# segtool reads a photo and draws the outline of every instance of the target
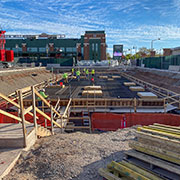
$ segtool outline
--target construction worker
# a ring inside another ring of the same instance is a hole
[[[91,72],[92,76],[96,75],[95,74],[95,70],[93,68]]]
[[[109,59],[108,63],[110,67],[111,64],[111,61]]]
[[[68,83],[68,74],[66,73],[63,74],[64,83]]]
[[[94,85],[94,77],[92,77],[91,80],[93,87]]]
[[[85,72],[86,76],[86,80],[87,79],[89,78],[89,70],[87,68]]]
[[[76,72],[76,77],[79,82],[80,79],[80,72],[79,68]]]
[[[83,74],[86,75],[86,68],[83,69]]]
[[[39,92],[42,97],[46,99],[48,98],[48,95],[45,94],[45,89],[41,89],[43,90],[39,90],[41,91]],[[36,98],[38,99],[38,105],[42,111],[42,99],[41,101],[40,97]]]
[[[72,68],[72,75],[74,75],[74,68]]]

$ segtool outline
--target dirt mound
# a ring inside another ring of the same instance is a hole
[[[70,134],[60,134],[47,138],[39,140],[36,144],[33,149],[28,152],[24,152],[21,156],[16,165],[7,177],[5,177],[6,180],[19,179],[17,180],[34,179],[47,179],[68,180],[72,179],[77,180],[86,180],[103,179],[98,174],[98,170],[100,167],[104,167],[113,160],[118,161],[122,159],[123,155],[123,151],[129,149],[128,140],[132,139],[134,138],[135,128],[126,128],[128,129],[119,130],[115,132],[110,132],[98,134],[89,134],[85,133],[77,132]]]

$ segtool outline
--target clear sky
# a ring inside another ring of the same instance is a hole
[[[139,48],[143,46],[149,48],[150,48],[151,40],[161,38],[161,40],[154,42],[154,48],[157,49],[180,46],[180,0],[0,0],[0,26],[7,31],[7,34],[39,34],[44,32],[51,34],[65,34],[67,38],[79,38],[87,30],[105,30],[107,37],[108,52],[112,53],[113,44],[123,44],[125,50],[135,46]]]

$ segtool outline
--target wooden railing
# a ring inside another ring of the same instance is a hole
[[[165,106],[167,106],[167,104],[173,104],[178,105],[179,109],[180,107],[180,94],[177,93],[173,91],[158,86],[147,82],[132,76],[124,72],[119,73],[124,77],[131,81],[135,82],[136,83],[141,86],[145,87],[150,90],[150,91],[155,93],[164,99],[165,103],[164,101]]]

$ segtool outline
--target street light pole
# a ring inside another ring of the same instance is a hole
[[[159,38],[157,39],[155,39],[151,41],[151,51],[153,51],[153,42],[161,39]]]

